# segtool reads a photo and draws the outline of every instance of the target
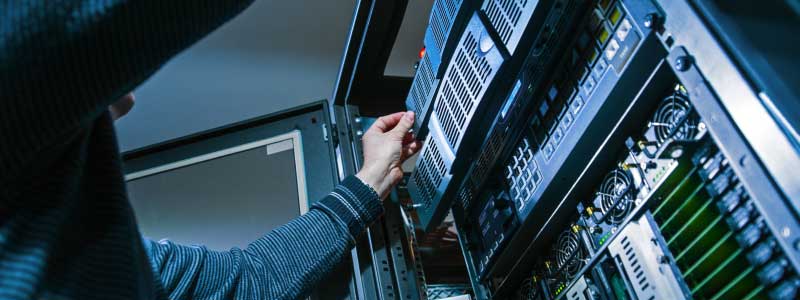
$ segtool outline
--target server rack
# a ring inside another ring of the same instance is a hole
[[[409,190],[416,205],[389,205],[385,216],[359,240],[344,271],[348,282],[328,282],[337,288],[334,299],[426,299],[438,285],[428,287],[416,244],[420,229],[432,229],[449,212],[453,217],[473,299],[612,299],[621,295],[662,298],[767,297],[777,299],[797,297],[800,181],[792,172],[800,167],[796,113],[797,94],[787,87],[795,80],[771,63],[779,59],[753,45],[747,26],[732,31],[731,7],[755,5],[767,12],[781,11],[778,35],[797,24],[797,6],[783,1],[744,2],[595,0],[435,1],[425,42],[426,52],[414,78],[386,77],[382,73],[407,3],[403,1],[358,1],[337,83],[322,131],[335,161],[333,179],[355,173],[360,163],[360,137],[372,117],[409,108],[419,114],[415,130],[426,141],[450,152],[446,169],[426,180],[448,180],[420,198],[422,182],[410,175]],[[492,51],[495,74],[484,79],[480,96],[471,98],[483,109],[460,131],[469,131],[467,152],[448,140],[442,120],[459,118],[442,116],[461,104],[452,102],[436,111],[436,102],[447,102],[445,83],[456,79],[448,74],[468,31],[473,33],[480,58]],[[714,282],[714,272],[702,273],[712,280],[699,280],[691,267],[681,263],[697,244],[679,243],[692,228],[698,238],[713,231],[729,236],[718,247],[728,247],[717,266],[737,266],[733,285]],[[654,133],[664,122],[653,121],[663,103],[686,109],[679,118],[670,130]],[[688,186],[699,201],[674,202],[668,195],[680,194]],[[728,222],[739,210],[748,212],[741,223]],[[693,219],[682,214],[690,206],[698,212]],[[408,216],[415,214],[423,216],[412,228]],[[588,38],[592,46],[576,46]],[[649,270],[637,275],[636,266]],[[717,223],[703,223],[704,216]],[[750,253],[762,253],[762,261]],[[563,244],[569,251],[556,251]]]
[[[432,228],[449,209],[455,217],[470,279],[477,298],[534,298],[605,299],[613,286],[603,272],[627,272],[641,266],[662,268],[661,277],[646,272],[629,274],[623,288],[639,297],[673,298],[768,297],[779,299],[795,297],[798,288],[797,269],[798,181],[787,172],[800,164],[795,117],[797,94],[785,88],[798,77],[784,72],[798,63],[787,51],[765,52],[761,33],[774,39],[799,24],[797,6],[788,2],[640,1],[479,1],[475,14],[490,36],[485,49],[500,48],[502,59],[496,68],[513,71],[494,73],[494,67],[477,84],[488,97],[476,94],[485,117],[459,111],[446,97],[449,72],[444,73],[430,106],[448,106],[449,110],[434,111],[423,153],[449,152],[445,155],[423,155],[417,164],[410,190],[425,229]],[[722,237],[713,255],[700,257],[693,266],[685,262],[697,245]],[[475,151],[459,151],[460,132],[470,130]],[[631,253],[660,253],[660,262],[635,261]],[[675,198],[687,185],[672,185],[683,176],[682,184],[698,183],[688,199]],[[545,24],[525,21],[509,25],[530,4],[532,18]],[[651,236],[655,247],[646,251],[634,236]],[[743,9],[749,9],[770,26],[747,19]],[[718,275],[724,271],[736,273],[733,281],[723,283]],[[514,32],[535,32],[519,35],[514,48],[508,46]],[[628,264],[611,261],[607,257],[629,258]],[[475,93],[456,98],[474,101]],[[462,34],[462,41],[470,35],[472,24]],[[459,64],[458,56],[441,64]],[[698,238],[685,240],[689,231]],[[723,236],[704,235],[725,232]]]

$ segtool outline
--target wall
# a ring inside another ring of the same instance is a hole
[[[131,113],[116,123],[122,152],[133,149],[318,100],[329,98],[335,81],[353,13],[354,1],[296,0],[292,1],[257,1],[241,15],[172,60],[135,91],[136,104]]]

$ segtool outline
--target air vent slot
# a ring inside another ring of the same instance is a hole
[[[503,44],[509,51],[509,53],[513,55],[522,34],[529,22],[535,8],[539,1],[535,0],[485,0],[481,8],[486,15],[491,25],[499,36]],[[561,9],[561,2],[557,1],[554,9]]]
[[[671,260],[670,255],[662,241],[656,237],[656,225],[652,222],[652,218],[648,213],[624,227],[619,233],[618,237],[611,241],[608,247],[609,254],[613,257],[617,265],[630,283],[636,298],[641,299],[686,299],[678,274],[664,262]]]
[[[518,25],[522,11],[522,10],[529,0],[491,0],[486,2],[484,10],[492,24],[500,36],[504,44],[508,44],[512,33]]]
[[[428,138],[422,150],[420,161],[412,177],[413,182],[418,188],[422,197],[422,205],[426,208],[431,207],[432,203],[432,199],[436,196],[436,192],[446,171],[446,167],[437,144],[432,138]],[[415,199],[418,204],[420,199]]]
[[[459,191],[457,198],[466,212],[470,208],[475,195],[475,188],[471,181],[466,181],[463,185]]]
[[[428,106],[428,95],[433,85],[434,78],[431,64],[428,55],[424,55],[417,70],[411,90],[408,96],[413,104],[413,109],[417,116],[423,116],[427,112],[423,110]]]
[[[494,162],[499,155],[508,132],[502,128],[498,128],[492,132],[486,144],[482,149],[476,163],[472,176],[473,181],[477,183],[483,182],[486,178],[491,168],[494,164]]]
[[[416,115],[414,130],[419,138],[424,138],[427,134],[427,124],[431,109],[431,104],[434,94],[439,82],[435,77],[433,66],[431,62],[431,58],[427,52],[420,62],[418,67],[410,90],[407,96],[406,103],[408,109],[414,111]]]
[[[462,1],[446,0],[438,0],[434,2],[434,6],[429,21],[429,25],[434,38],[435,44],[434,46],[438,49],[443,49],[449,32],[455,19],[458,8],[462,5]]]
[[[496,71],[487,59],[488,55],[478,55],[478,41],[483,29],[478,18],[474,16],[470,24],[471,30],[465,32],[443,79],[435,101],[434,111],[441,125],[445,137],[451,149],[456,150],[468,123],[474,112],[492,76]],[[477,22],[477,26],[472,25]]]
[[[451,171],[454,156],[446,144],[440,125],[433,117],[428,124],[429,132],[424,142],[417,161],[415,169],[409,180],[408,187],[408,192],[416,206],[420,224],[424,231],[434,230],[442,221],[451,207],[457,192],[457,187],[449,185],[452,178]]]

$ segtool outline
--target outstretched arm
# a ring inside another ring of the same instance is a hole
[[[305,294],[337,265],[353,245],[354,236],[382,213],[383,209],[377,194],[355,177],[349,177],[323,200],[313,205],[310,211],[295,220],[272,231],[243,249],[234,248],[229,251],[212,251],[202,247],[179,245],[168,241],[156,242],[145,240],[151,260],[165,290],[172,299],[296,299]]]
[[[154,269],[170,299],[296,299],[306,294],[338,264],[353,245],[356,237],[383,212],[381,201],[401,178],[403,173],[400,167],[403,161],[418,150],[420,145],[407,133],[413,123],[413,113],[400,113],[380,118],[364,136],[364,166],[358,174],[347,178],[326,197],[313,205],[309,212],[293,221],[270,232],[244,249],[235,248],[229,251],[212,251],[205,248],[179,245],[166,241],[161,242],[145,241]]]

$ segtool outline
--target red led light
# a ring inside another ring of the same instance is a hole
[[[418,53],[419,57],[419,59],[422,59],[425,53],[426,49],[425,47],[422,47]]]

